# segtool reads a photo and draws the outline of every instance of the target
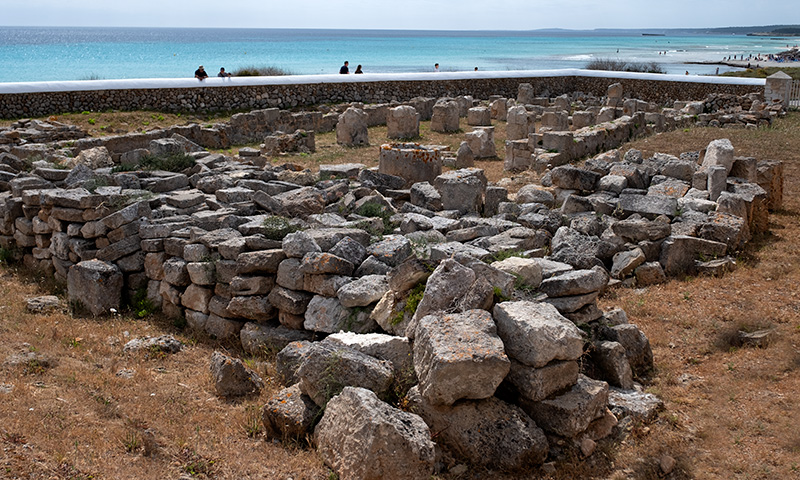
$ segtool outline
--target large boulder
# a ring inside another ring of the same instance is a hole
[[[428,279],[423,297],[417,307],[416,312],[406,331],[406,335],[413,340],[417,321],[424,316],[430,313],[451,309],[465,296],[476,277],[473,270],[464,266],[452,259],[448,259],[441,262]]]
[[[420,393],[432,404],[441,405],[451,405],[458,399],[479,399],[491,397],[509,371],[510,363],[504,351],[503,343],[497,335],[495,323],[488,312],[481,310],[471,310],[461,314],[437,314],[424,316],[419,322],[413,349],[414,353],[414,367],[419,380]]]
[[[302,393],[298,385],[294,385],[283,389],[273,396],[262,409],[262,421],[267,436],[281,440],[299,440],[304,438],[312,429],[320,416],[320,408],[307,396]]]
[[[433,108],[433,114],[431,118],[430,129],[435,132],[446,133],[455,132],[459,130],[459,106],[457,102],[450,100],[448,101],[441,101],[436,103]]]
[[[564,437],[571,438],[575,437],[586,430],[593,421],[604,416],[608,399],[609,387],[606,382],[593,380],[581,375],[571,390],[561,395],[538,402],[521,401],[521,406],[536,422],[541,428],[550,433]]]
[[[594,268],[586,270],[575,270],[559,275],[551,277],[543,281],[539,288],[544,293],[551,297],[559,297],[581,295],[590,293],[602,290],[606,285],[608,281],[608,276],[604,270],[598,266]]]
[[[543,432],[529,416],[518,407],[506,403],[495,397],[490,397],[484,400],[462,401],[452,406],[439,406],[431,404],[419,392],[418,387],[413,387],[406,397],[412,410],[420,415],[437,435],[437,441],[452,453],[475,465],[504,470],[517,470],[540,464],[544,461],[548,452],[548,442]]]
[[[340,115],[336,128],[336,137],[337,143],[347,146],[369,145],[367,120],[368,116],[363,110],[353,107],[349,107],[345,112]]]
[[[393,380],[393,372],[392,365],[388,362],[380,360],[348,347],[328,342],[318,342],[311,345],[303,354],[302,363],[295,373],[300,383],[300,389],[318,405],[323,408],[331,398],[341,392],[345,386],[356,386],[366,388],[382,395],[388,392]]]
[[[706,152],[703,160],[702,167],[707,168],[713,166],[724,166],[726,173],[726,175],[730,173],[734,160],[734,147],[729,139],[720,139],[710,142],[706,149]]]
[[[324,462],[332,468],[341,479],[371,479],[394,478],[428,480],[433,473],[435,457],[431,433],[424,421],[417,415],[399,410],[379,400],[373,392],[362,388],[347,387],[330,401],[320,422],[315,429],[315,441],[318,451]]]
[[[553,305],[525,301],[502,302],[495,306],[493,311],[498,333],[504,344],[506,353],[512,358],[523,364],[533,367],[543,367],[553,360],[562,360],[566,361],[577,360],[583,352],[583,340],[581,331],[569,320],[563,317]]]
[[[400,106],[393,108],[389,108],[386,120],[387,128],[387,137],[395,139],[409,139],[419,137],[419,132],[420,116],[414,107],[410,106]]]
[[[112,263],[94,259],[80,262],[70,267],[67,276],[67,286],[69,302],[76,303],[85,308],[93,315],[97,316],[109,313],[111,309],[116,309],[120,307],[123,284],[123,274],[117,266]]]
[[[433,184],[440,194],[442,199],[442,209],[447,210],[457,210],[462,214],[470,212],[481,212],[483,204],[483,195],[487,181],[482,169],[468,168],[444,173],[436,178]]]

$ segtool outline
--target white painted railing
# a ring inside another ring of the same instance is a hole
[[[600,71],[575,69],[555,70],[493,71],[406,73],[347,75],[330,74],[326,75],[303,75],[260,77],[236,77],[228,78],[210,77],[202,81],[192,78],[134,79],[70,81],[52,82],[22,82],[0,83],[0,94],[112,90],[137,89],[159,89],[205,87],[211,88],[218,87],[332,83],[451,80],[554,77],[591,77],[714,84],[723,85],[744,85],[765,86],[765,79],[729,77],[671,75],[644,73]]]
[[[793,80],[790,90],[788,106],[789,109],[800,109],[800,80]]]

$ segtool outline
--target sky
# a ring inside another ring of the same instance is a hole
[[[0,4],[0,26],[128,26],[151,27],[214,27],[371,29],[470,30],[529,30],[547,28],[583,29],[610,28],[692,28],[786,24],[800,24],[800,9],[796,0],[670,0],[658,2],[651,0],[308,0],[289,1],[263,0],[40,0],[32,2],[2,0]]]

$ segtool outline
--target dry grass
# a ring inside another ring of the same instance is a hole
[[[796,285],[800,284],[800,191],[800,115],[795,114],[764,130],[687,129],[640,140],[622,147],[676,154],[704,148],[712,139],[730,138],[739,154],[784,160],[786,178],[783,210],[771,214],[770,233],[755,239],[739,257],[739,269],[723,278],[687,278],[640,290],[616,290],[601,300],[603,307],[622,306],[650,338],[657,366],[653,381],[647,388],[665,401],[666,409],[652,426],[635,425],[627,439],[618,444],[601,443],[594,456],[562,463],[553,477],[537,471],[503,477],[476,468],[459,477],[444,475],[437,478],[659,478],[658,459],[666,453],[677,459],[677,468],[668,478],[717,478],[746,479],[800,478],[800,434],[796,428],[800,405],[795,399],[800,392],[800,301]],[[11,394],[0,394],[0,478],[177,478],[181,473],[203,478],[328,478],[328,472],[314,452],[299,447],[276,444],[264,438],[253,419],[256,411],[279,386],[271,383],[260,397],[232,403],[217,399],[209,378],[209,359],[213,349],[226,347],[180,330],[159,317],[141,321],[126,316],[102,320],[74,317],[68,314],[32,315],[24,311],[24,298],[44,293],[42,282],[5,267],[0,278],[0,360],[20,351],[33,351],[57,359],[57,365],[47,369],[1,368],[0,383],[15,384]],[[385,128],[370,129],[371,147],[343,148],[335,145],[332,133],[317,136],[317,154],[275,158],[311,167],[326,163],[359,162],[374,166],[377,160],[377,145],[385,141]],[[124,354],[121,347],[131,337],[172,333],[188,345],[184,351],[175,355]],[[767,326],[776,328],[778,338],[765,349],[736,348],[726,340],[739,328],[754,329]],[[441,136],[423,129],[421,142],[458,146],[463,135]],[[480,162],[491,181],[502,177],[502,162]],[[267,378],[274,367],[268,359],[248,359]],[[502,156],[503,123],[497,127],[498,154]],[[136,371],[131,380],[115,375],[124,368]],[[237,356],[244,353],[228,345]]]

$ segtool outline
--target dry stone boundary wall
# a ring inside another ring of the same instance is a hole
[[[521,83],[531,83],[537,96],[555,96],[578,91],[598,96],[603,96],[609,83],[621,83],[626,94],[635,92],[636,98],[662,104],[677,100],[704,98],[711,93],[745,94],[764,91],[764,81],[735,82],[729,79],[725,81],[650,74],[612,74],[573,70],[554,74],[546,72],[491,72],[492,76],[481,74],[432,74],[405,75],[414,80],[393,80],[391,75],[371,75],[369,81],[338,80],[332,76],[304,77],[302,83],[230,86],[226,84],[212,85],[213,79],[205,86],[174,88],[118,88],[86,90],[88,82],[63,82],[76,85],[71,91],[32,91],[20,93],[0,85],[0,117],[8,119],[52,115],[67,112],[118,110],[152,110],[168,112],[212,112],[276,107],[284,109],[319,104],[349,102],[380,103],[406,100],[419,96],[439,98],[472,95],[478,98],[488,98],[491,94],[514,98]],[[296,77],[285,77],[290,82]]]

